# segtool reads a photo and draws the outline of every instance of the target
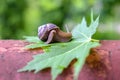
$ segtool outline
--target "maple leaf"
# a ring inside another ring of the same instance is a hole
[[[42,43],[41,39],[40,41],[39,38],[36,36],[25,36],[22,38],[26,38],[24,39],[29,42]]]
[[[44,44],[44,42],[40,40],[37,36],[24,36],[25,40],[29,42],[30,42],[32,43],[24,47],[27,49],[32,49],[42,47],[49,46],[49,44]]]
[[[62,73],[63,70],[68,67],[68,66],[72,60],[77,59],[77,60],[74,65],[74,80],[77,80],[79,73],[82,68],[83,64],[84,65],[86,57],[90,54],[89,53],[90,49],[99,45],[99,42],[95,42],[95,40],[90,38],[92,37],[92,36],[96,31],[96,29],[98,25],[99,19],[99,17],[97,17],[97,18],[94,22],[93,18],[91,19],[92,21],[89,27],[87,27],[86,21],[84,17],[82,21],[78,26],[74,28],[72,32],[73,38],[73,40],[69,42],[63,43],[58,43],[48,44],[48,45],[38,41],[37,43],[29,45],[28,47],[27,45],[27,48],[31,48],[42,47],[43,48],[45,53],[43,54],[38,54],[32,57],[35,58],[26,65],[26,66],[19,70],[19,72],[24,71],[30,71],[34,70],[35,72],[36,73],[43,69],[51,67],[49,68],[51,68],[52,80],[55,80],[57,76],[61,73]],[[33,43],[35,38],[32,40],[28,39]]]

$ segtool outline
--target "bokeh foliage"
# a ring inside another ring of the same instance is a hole
[[[54,23],[59,26],[63,29],[66,23],[70,28],[71,28],[75,26],[78,22],[79,24],[81,20],[84,15],[86,17],[88,22],[90,22],[90,13],[92,8],[94,12],[95,17],[96,16],[100,14],[100,23],[104,24],[113,22],[114,25],[114,22],[112,21],[120,21],[119,18],[120,18],[119,14],[120,12],[118,12],[119,10],[119,5],[120,1],[118,0],[0,0],[0,38],[3,39],[22,39],[23,36],[30,36],[37,35],[37,29],[40,25],[48,23]],[[94,35],[95,38],[102,39],[119,39],[119,37],[113,35],[119,35],[119,34],[108,26],[107,25],[105,26],[108,30],[105,32],[100,32],[99,29],[96,35]],[[106,34],[107,36],[104,35]],[[112,28],[114,28],[113,26]],[[101,30],[101,27],[100,28]]]

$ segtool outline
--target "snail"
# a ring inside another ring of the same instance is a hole
[[[54,24],[50,23],[43,25],[39,27],[38,28],[38,35],[39,39],[43,41],[48,44],[50,43],[57,42],[67,42],[71,40],[72,36],[73,35],[69,32],[63,32],[62,29],[61,31],[59,27]]]

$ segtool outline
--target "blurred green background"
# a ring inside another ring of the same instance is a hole
[[[82,17],[85,16],[88,22],[88,26],[90,22],[90,16],[91,8],[93,11],[96,18],[100,13],[100,22],[99,27],[96,34],[95,33],[94,38],[99,39],[120,39],[120,0],[0,0],[0,39],[22,39],[24,35],[25,36],[37,36],[37,29],[40,25],[48,23],[53,23],[59,26],[60,26],[63,30],[65,25],[69,25],[68,26],[70,29],[74,27],[76,25],[81,22]]]

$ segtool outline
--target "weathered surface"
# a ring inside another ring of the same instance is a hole
[[[28,61],[32,60],[32,55],[40,53],[42,53],[42,49],[30,50],[25,50],[23,47],[27,44],[28,44],[27,42],[18,40],[0,40],[0,80],[50,80],[51,77],[50,73],[50,69],[47,69],[40,72],[36,74],[35,74],[32,72],[25,72],[19,73],[16,71],[24,66],[25,66]],[[83,68],[79,76],[79,80],[119,80],[120,74],[120,41],[107,41],[103,40],[105,41],[101,41],[101,46],[97,48],[91,50],[91,55],[87,58],[86,63]],[[71,64],[68,69],[65,70],[62,74],[57,77],[57,80],[72,80],[73,76],[73,69]]]

